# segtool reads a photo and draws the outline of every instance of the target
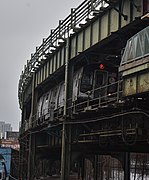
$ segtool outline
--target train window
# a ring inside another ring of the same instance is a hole
[[[76,88],[78,84],[79,75],[78,73],[75,79],[76,82],[75,83]]]
[[[145,35],[145,42],[144,40],[145,44],[145,51],[144,49],[145,52],[144,53],[145,55],[149,53],[149,47],[148,49],[149,45],[149,35],[148,37],[149,32],[149,28],[146,30],[148,31]]]
[[[95,76],[95,88],[99,87],[103,85],[105,85],[105,81],[107,76],[107,72],[105,71],[100,72],[102,71],[96,71]]]
[[[129,43],[128,56],[128,61],[132,60],[133,58],[133,51],[132,44],[132,40],[130,40]]]
[[[104,80],[103,73],[102,73],[98,71],[96,71],[95,82],[95,86],[98,87],[104,84]]]
[[[85,72],[82,77],[80,89],[80,91],[84,93],[88,91],[92,90],[93,82],[93,72]]]
[[[56,87],[53,91],[53,97],[56,97],[58,88]]]
[[[48,101],[49,93],[47,93],[46,96],[46,103]]]

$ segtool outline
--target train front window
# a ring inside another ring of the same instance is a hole
[[[91,91],[93,86],[93,72],[88,72],[84,73],[81,80],[80,90],[83,94],[84,93],[88,91]]]
[[[103,71],[96,71],[95,76],[95,88],[101,87],[101,86],[105,85],[106,78],[107,76],[107,72]]]

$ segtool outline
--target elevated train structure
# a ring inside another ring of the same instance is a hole
[[[92,178],[96,180],[101,179],[101,174],[95,164],[98,164],[99,159],[99,155],[108,154],[120,160],[124,170],[124,179],[130,179],[130,161],[129,152],[146,152],[148,147],[148,130],[149,126],[148,122],[149,112],[149,61],[148,57],[149,53],[149,16],[148,12],[149,4],[148,0],[141,1],[135,0],[89,0],[84,2],[76,8],[71,9],[71,14],[64,20],[59,22],[59,26],[54,30],[52,30],[50,36],[43,40],[42,46],[36,48],[36,52],[32,54],[30,59],[25,66],[20,77],[18,92],[20,107],[22,110],[22,118],[20,132],[20,178],[32,179],[60,174],[62,180],[73,179],[80,179],[87,180],[88,174],[88,169],[84,170],[88,163],[87,159],[91,161],[90,170],[93,169]],[[119,155],[119,152],[125,152],[124,155]]]

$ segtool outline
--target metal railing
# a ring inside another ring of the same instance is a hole
[[[72,98],[71,98],[67,100],[68,103],[67,112],[69,115],[69,111],[72,115],[79,113],[80,112],[85,112],[89,110],[94,110],[95,108],[97,109],[103,107],[114,105],[116,103],[120,102],[122,99],[122,89],[121,91],[122,80],[120,80],[120,81],[97,88],[93,90],[88,93],[88,97],[84,100],[80,102],[72,102]],[[48,108],[46,109],[41,113],[38,112],[32,116],[29,120],[25,121],[21,128],[22,129],[22,133],[30,129],[35,128],[38,126],[41,126],[45,124],[49,124],[50,122],[54,122],[56,119],[59,122],[63,120],[63,107],[59,107],[57,108]],[[108,89],[113,86],[117,87],[116,88],[115,92],[111,93],[108,93]],[[98,92],[98,97],[91,98],[90,94],[96,94],[94,93]],[[101,94],[99,93],[102,92],[105,91],[105,93]]]
[[[93,110],[95,108],[99,108],[105,106],[105,107],[116,102],[120,101],[122,97],[122,89],[121,91],[122,84],[122,80],[115,82],[98,88],[91,90],[93,91],[88,92],[88,96],[85,100],[78,103],[74,102],[72,106],[70,107],[69,105],[68,109],[72,109],[70,108],[74,109],[72,110],[74,114],[78,112],[76,111],[82,111]],[[111,94],[109,91],[109,90],[112,86],[113,87],[116,89]],[[94,96],[94,98],[90,97],[93,96]],[[97,94],[99,95],[94,95]]]
[[[32,54],[31,55],[31,59],[29,60],[27,60],[27,64],[25,65],[21,75],[20,74],[20,78],[18,88],[18,97],[20,106],[21,108],[22,100],[22,94],[25,88],[31,80],[32,78],[33,72],[37,70],[36,69],[40,67],[41,61],[43,61],[45,57],[49,55],[49,53],[53,53],[51,52],[51,48],[57,48],[55,47],[59,46],[59,42],[64,42],[69,36],[71,32],[71,30],[73,30],[79,27],[79,23],[80,23],[84,20],[93,17],[95,17],[91,14],[96,11],[97,13],[100,9],[100,7],[106,7],[109,5],[104,1],[106,0],[85,0],[76,8],[71,9],[71,14],[66,17],[63,21],[61,19],[57,28],[53,30],[51,30],[51,33],[47,38],[43,39],[43,43],[38,47],[36,47],[36,52]]]

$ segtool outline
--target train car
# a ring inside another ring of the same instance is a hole
[[[64,82],[61,82],[61,83],[57,85],[44,94],[39,98],[37,109],[37,118],[41,118],[41,120],[43,116],[45,121],[46,120],[50,118],[51,120],[53,117],[55,109],[56,110],[63,108],[64,104]]]
[[[88,98],[93,99],[98,98],[99,96],[104,98],[110,95],[116,91],[116,85],[114,85],[114,84],[117,80],[117,69],[113,67],[109,67],[107,64],[99,63],[95,64],[86,65],[85,67],[82,67],[81,71],[78,72],[81,73],[77,76],[80,78],[76,78],[74,79],[73,88],[73,101],[79,100],[80,99],[81,101]],[[112,85],[110,86],[111,83],[113,86]],[[75,87],[76,86],[78,87]]]
[[[147,97],[149,93],[149,26],[147,27],[138,33],[136,34],[127,41],[127,44],[124,53],[122,57],[122,60],[120,65],[119,72],[121,74],[123,81],[123,97],[137,96],[140,97]]]
[[[117,77],[117,68],[109,66],[109,65],[101,63],[94,63],[92,64],[86,65],[76,70],[73,77],[73,81],[72,100],[72,104],[76,104],[78,103],[87,101],[89,99],[95,102],[100,97],[102,101],[113,96],[117,90],[117,83],[116,85]],[[62,113],[63,112],[64,102],[64,82],[61,82],[40,97],[38,101],[37,112],[38,119],[44,117],[44,120],[51,118],[52,121],[54,114],[54,112]]]

